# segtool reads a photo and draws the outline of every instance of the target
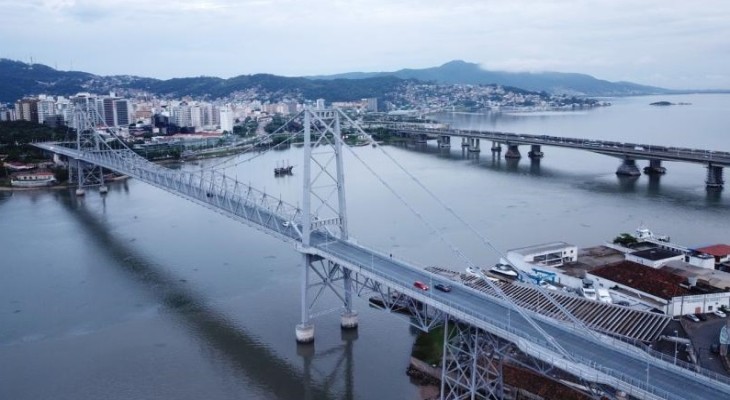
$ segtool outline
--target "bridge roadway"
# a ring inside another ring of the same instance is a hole
[[[586,150],[602,154],[623,158],[629,158],[641,160],[659,160],[711,164],[715,166],[730,166],[730,152],[651,145],[645,144],[625,143],[601,140],[511,133],[492,131],[486,131],[451,129],[443,129],[419,127],[408,124],[399,124],[386,124],[387,128],[413,135],[426,135],[435,137],[444,136],[452,136],[481,139],[507,144],[518,145],[543,145]]]
[[[505,301],[460,284],[452,284],[453,292],[421,291],[412,287],[415,280],[432,283],[445,279],[421,268],[387,256],[354,243],[333,238],[322,231],[312,231],[310,247],[302,248],[298,223],[285,223],[298,219],[296,208],[278,201],[267,203],[266,196],[245,185],[239,185],[229,178],[196,172],[174,171],[146,161],[129,150],[82,152],[54,143],[38,143],[37,147],[75,159],[91,163],[125,174],[209,208],[280,239],[296,245],[299,251],[317,255],[337,263],[359,275],[370,278],[461,320],[514,342],[524,352],[589,381],[602,382],[640,398],[655,399],[713,399],[730,398],[730,381],[687,370],[651,356],[635,347],[599,334],[586,332],[528,311],[540,327],[555,339],[559,346],[566,350],[570,359],[556,352],[536,330]]]

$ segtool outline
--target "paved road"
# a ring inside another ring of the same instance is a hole
[[[580,335],[563,326],[536,319],[538,325],[551,336],[579,362],[591,363],[605,371],[610,370],[613,376],[632,385],[648,383],[661,391],[657,393],[660,397],[682,399],[713,399],[730,398],[730,386],[717,382],[711,384],[704,378],[699,378],[689,371],[682,370],[670,364],[653,359],[651,364],[647,363],[648,357],[637,349],[613,346],[589,335]],[[534,327],[520,315],[495,299],[464,285],[451,283],[453,290],[448,293],[437,291],[420,292],[423,301],[434,307],[452,315],[464,312],[484,322],[482,328],[496,327],[502,329],[506,327],[519,332],[519,336],[538,343],[545,341]],[[313,235],[312,242],[314,247],[365,272],[380,276],[393,287],[399,290],[414,291],[412,282],[419,280],[432,285],[439,282],[448,283],[445,279],[437,277],[421,269],[408,266],[401,262],[373,252],[352,243],[336,240],[328,240],[320,235]]]

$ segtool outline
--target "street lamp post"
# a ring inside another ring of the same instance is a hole
[[[674,365],[676,365],[678,353],[678,347],[677,340],[676,340],[678,337],[678,332],[675,328],[674,332],[675,340],[675,344],[674,361]]]
[[[649,344],[648,347],[647,357],[646,374],[646,380],[647,388],[649,385],[649,376],[650,366],[651,348],[651,344]]]

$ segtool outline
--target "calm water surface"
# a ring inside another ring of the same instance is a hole
[[[134,180],[112,185],[106,198],[91,190],[82,200],[65,191],[0,192],[0,399],[119,399],[142,398],[215,399],[417,399],[419,389],[404,375],[415,333],[402,319],[368,308],[365,301],[355,302],[361,318],[357,335],[341,335],[337,313],[317,318],[315,346],[297,347],[293,331],[299,317],[299,255],[289,246],[216,213]],[[466,157],[457,142],[448,153],[430,145],[385,148],[395,159],[480,233],[474,236],[376,149],[364,147],[353,150],[429,221],[425,225],[351,155],[346,156],[346,180],[351,233],[361,243],[422,264],[463,268],[466,263],[453,252],[455,246],[476,264],[492,264],[499,255],[483,242],[482,236],[498,250],[562,239],[583,246],[598,244],[643,224],[688,246],[730,242],[730,193],[708,193],[704,186],[705,169],[694,164],[666,163],[668,174],[658,179],[620,180],[615,175],[618,159],[580,151],[544,147],[545,158],[536,166],[525,157],[516,164],[493,159],[487,151],[477,158]],[[436,117],[457,127],[580,137],[729,151],[730,97],[719,94],[611,99],[613,106],[584,112],[505,115],[445,114]],[[246,154],[231,161],[226,172],[293,203],[301,202],[301,166],[292,177],[274,179],[272,168],[283,159],[301,165],[302,148],[267,153],[248,162]],[[650,101],[692,102],[692,106],[650,107]],[[338,303],[328,296],[318,303],[317,310],[327,310]],[[197,165],[186,164],[181,168],[201,168],[221,161],[209,160]]]

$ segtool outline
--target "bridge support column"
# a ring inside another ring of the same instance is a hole
[[[710,164],[709,163],[708,167],[706,183],[706,187],[715,189],[722,188],[724,184],[723,173],[723,167]]]
[[[314,327],[309,320],[309,301],[308,297],[309,277],[309,273],[312,261],[312,256],[309,254],[303,254],[304,261],[301,284],[301,323],[297,325],[295,329],[296,341],[299,343],[310,343],[314,341]]]
[[[649,165],[644,168],[644,173],[648,175],[661,175],[666,173],[666,168],[661,165],[662,160],[654,159],[650,160],[649,161]]]
[[[445,331],[444,338],[441,381],[441,399],[500,399],[504,398],[502,366],[502,355],[496,350],[498,347],[487,333],[479,329],[457,321],[447,317],[444,326]]]
[[[501,153],[501,146],[499,142],[492,142],[492,146],[491,149],[492,153]]]
[[[351,270],[343,268],[344,294],[344,303],[345,310],[341,316],[341,329],[355,329],[358,325],[358,313],[352,309],[352,283]]]
[[[641,173],[636,165],[636,160],[632,159],[626,158],[619,167],[616,172],[616,175],[625,176],[640,176]]]
[[[544,154],[541,150],[541,146],[539,145],[531,145],[531,149],[528,153],[528,157],[532,159],[537,159],[541,158],[545,155]]]
[[[77,184],[77,188],[75,191],[76,196],[84,196],[85,194],[83,178],[83,169],[84,171],[83,165],[81,160],[76,160],[76,168]]]
[[[462,137],[462,142],[461,146],[464,148],[468,148],[469,147],[469,143],[468,138],[464,137]]]
[[[477,138],[469,138],[469,152],[480,152],[480,140]]]
[[[344,312],[341,316],[341,329],[356,329],[358,326],[358,313],[355,311],[350,311],[348,312]]]
[[[100,183],[99,190],[100,194],[107,194],[108,192],[108,187],[105,185],[103,171],[101,171],[100,176]]]
[[[450,139],[451,137],[447,135],[442,135],[439,137],[439,141],[438,143],[440,148],[450,148],[451,146]]]
[[[508,144],[508,149],[506,152],[504,157],[507,159],[519,159],[521,158],[521,154],[520,154],[518,145],[510,144]]]

